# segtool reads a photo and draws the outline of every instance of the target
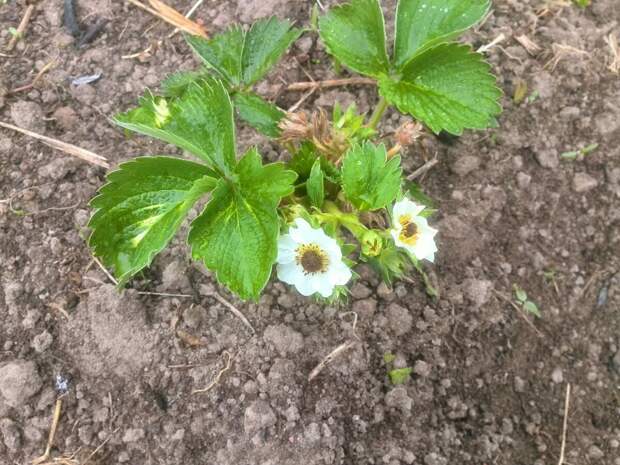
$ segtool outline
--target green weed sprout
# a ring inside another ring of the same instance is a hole
[[[490,7],[488,1],[460,0],[399,1],[394,56],[388,60],[382,14],[378,0],[356,0],[333,9],[318,20],[320,35],[330,53],[344,66],[377,79],[382,100],[368,120],[353,107],[343,109],[336,105],[330,115],[320,108],[311,113],[287,113],[255,93],[252,86],[264,77],[302,32],[288,22],[271,17],[244,28],[237,25],[212,38],[185,37],[204,65],[199,70],[174,74],[163,81],[161,96],[146,92],[137,108],[116,117],[115,122],[125,129],[165,141],[195,156],[198,162],[167,156],[142,156],[127,162],[107,175],[107,182],[90,202],[94,212],[89,224],[92,231],[89,242],[94,254],[112,269],[121,287],[149,264],[174,236],[191,209],[202,199],[207,204],[191,224],[187,240],[193,257],[213,272],[219,282],[243,299],[258,299],[276,267],[277,278],[295,287],[301,294],[331,300],[344,296],[358,263],[369,263],[388,285],[414,270],[421,273],[429,293],[434,293],[423,272],[422,261],[434,262],[436,230],[429,225],[428,217],[437,210],[418,186],[404,181],[399,153],[402,143],[390,148],[379,142],[376,127],[389,102],[436,132],[443,130],[457,134],[465,128],[482,128],[493,125],[500,109],[497,102],[500,93],[482,58],[467,46],[448,42],[482,18]],[[238,155],[235,140],[235,119],[245,122],[282,146],[282,161],[266,164],[256,147]]]

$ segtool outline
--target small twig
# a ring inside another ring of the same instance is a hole
[[[522,309],[517,305],[509,298],[505,296],[499,292],[494,290],[494,293],[503,300],[508,303],[516,310],[518,315],[534,330],[539,337],[544,338],[544,336],[528,318],[522,313]]]
[[[45,213],[49,211],[62,211],[69,210],[77,208],[80,204],[79,200],[73,204],[68,206],[60,207],[49,207],[44,209],[31,212],[29,211],[22,211],[18,210],[13,207],[13,201],[19,193],[18,193],[8,199],[9,209],[14,214],[22,216],[30,216],[37,215]],[[27,188],[19,192],[21,192],[38,187],[39,186],[32,186],[34,187]]]
[[[183,294],[167,293],[155,292],[141,291],[136,292],[140,295],[148,295],[166,297],[190,298],[192,298],[195,296],[188,294]]]
[[[506,38],[505,34],[501,33],[495,38],[495,39],[488,44],[482,46],[477,49],[478,54],[479,53],[484,53],[488,51],[494,47],[496,45],[501,42]]]
[[[356,341],[350,340],[338,346],[333,350],[325,357],[321,361],[311,372],[308,377],[308,382],[312,381],[315,377],[319,375],[324,368],[336,358],[354,345]]]
[[[7,51],[12,51],[15,46],[17,42],[24,34],[30,20],[35,7],[35,5],[31,4],[27,8],[21,21],[18,26],[14,35],[13,35],[6,48]]]
[[[565,404],[564,410],[563,425],[561,445],[560,454],[558,465],[562,465],[565,463],[564,460],[566,440],[567,430],[568,415],[570,399],[571,386],[569,382],[566,387]]]
[[[51,303],[46,305],[48,306],[48,307],[59,312],[60,313],[68,320],[70,319],[70,317],[68,313],[61,305],[55,303]]]
[[[318,88],[319,87],[314,87],[307,92],[292,106],[287,110],[288,113],[292,113],[296,111],[313,93],[315,93]]]
[[[376,85],[376,80],[368,78],[358,77],[352,77],[354,78],[335,79],[320,81],[299,82],[288,85],[285,89],[287,91],[302,91],[312,89],[318,89],[342,86],[351,85]]]
[[[109,169],[110,165],[105,158],[90,151],[71,144],[36,133],[32,131],[15,126],[11,124],[0,121],[0,127],[2,127],[16,131],[41,141],[47,145],[63,152],[81,159],[90,163],[104,168]]]
[[[8,91],[9,94],[12,94],[32,89],[38,82],[46,72],[53,68],[56,64],[54,60],[46,64],[37,74],[31,83]]]
[[[411,181],[421,176],[427,172],[435,166],[439,162],[436,154],[435,153],[435,157],[427,162],[419,168],[414,171],[414,172],[407,176],[407,180]]]
[[[357,312],[353,311],[349,311],[349,312],[344,313],[341,315],[341,319],[348,315],[352,314],[354,317],[351,330],[352,332],[353,337],[354,337],[359,341],[361,341],[361,339],[357,333],[356,331],[356,327],[358,322],[358,316]]]
[[[43,455],[32,461],[32,464],[35,465],[41,464],[49,459],[55,436],[60,418],[62,405],[62,399],[58,398],[56,401],[53,416],[52,423],[45,451]]]
[[[549,61],[542,67],[546,69],[550,67],[550,71],[553,72],[556,68],[559,63],[566,57],[570,55],[578,56],[579,55],[583,56],[588,55],[588,52],[584,50],[578,49],[569,45],[563,44],[553,43],[552,45],[553,55]]]
[[[255,330],[247,318],[243,314],[241,311],[236,308],[236,307],[215,291],[214,291],[207,295],[213,297],[229,309],[236,317],[240,319],[245,326],[250,330],[252,334],[255,334]]]
[[[149,47],[142,51],[127,55],[122,55],[121,58],[124,59],[130,59],[139,58],[148,55],[151,51],[153,47],[151,44]]]
[[[87,465],[91,458],[95,456],[105,445],[111,438],[114,434],[119,431],[120,427],[114,430],[86,459],[86,460],[80,463],[80,465]]]
[[[209,391],[216,385],[218,384],[223,374],[227,372],[231,367],[232,362],[233,358],[227,350],[222,353],[226,356],[226,363],[224,367],[218,373],[212,382],[208,384],[205,388],[193,390],[192,394],[204,393]]]
[[[93,256],[94,261],[100,268],[108,278],[109,279],[114,283],[114,285],[118,286],[118,282],[114,277],[105,267],[99,260],[99,259]]]
[[[534,42],[533,42],[527,35],[523,34],[515,37],[515,41],[516,39],[530,55],[535,56],[542,50],[540,46]]]

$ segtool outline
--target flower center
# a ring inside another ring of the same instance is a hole
[[[413,222],[410,215],[404,215],[399,218],[399,222],[401,226],[401,230],[399,238],[403,243],[413,246],[417,241],[419,236],[419,232],[418,227],[415,222]]]
[[[296,258],[297,264],[301,266],[306,274],[322,273],[326,271],[329,263],[328,255],[316,244],[303,244],[296,251]]]

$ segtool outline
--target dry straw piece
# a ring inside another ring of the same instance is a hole
[[[68,143],[57,140],[11,124],[0,121],[0,127],[13,130],[21,133],[33,138],[41,141],[47,145],[63,152],[81,159],[90,163],[104,168],[109,169],[110,165],[105,158],[90,151]]]
[[[137,0],[126,0],[130,3],[146,11],[181,30],[190,34],[201,36],[206,38],[207,34],[205,28],[188,18],[159,0],[149,0],[149,6]]]
[[[620,47],[615,33],[611,32],[605,39],[610,48],[611,58],[609,63],[608,68],[612,73],[616,74],[620,74]]]

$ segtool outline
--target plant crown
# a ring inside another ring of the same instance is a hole
[[[314,266],[311,275],[332,266],[324,260],[342,260],[346,267],[333,268],[343,282],[352,275],[342,272],[359,261],[372,265],[388,285],[414,268],[421,272],[430,293],[435,293],[422,270],[420,260],[434,258],[434,231],[425,219],[435,211],[431,201],[415,183],[404,182],[398,145],[390,149],[377,142],[376,124],[386,106],[382,102],[369,122],[352,106],[344,110],[336,104],[331,115],[320,109],[309,115],[302,112],[288,114],[254,92],[251,87],[264,77],[302,32],[288,22],[272,17],[255,22],[247,29],[236,25],[210,39],[189,36],[185,39],[204,64],[196,71],[176,73],[163,80],[161,96],[146,92],[136,109],[116,116],[115,122],[123,128],[170,143],[198,158],[197,162],[166,156],[144,156],[128,161],[107,176],[107,182],[90,204],[95,210],[89,224],[92,231],[89,242],[95,255],[113,270],[121,286],[146,267],[175,234],[192,208],[202,199],[209,199],[202,211],[191,223],[188,240],[192,256],[214,273],[219,281],[243,299],[257,299],[271,276],[273,265],[278,261],[278,275],[295,280],[295,265]],[[433,130],[460,134],[464,128],[484,128],[494,124],[500,95],[486,62],[468,46],[449,41],[482,19],[490,7],[487,0],[402,0],[398,3],[393,55],[388,57],[383,16],[378,0],[355,0],[332,9],[319,19],[320,36],[330,54],[352,70],[376,79],[381,97]],[[238,155],[235,140],[235,117],[280,143],[290,154],[286,162],[265,163],[255,147]],[[286,259],[282,241],[302,240],[301,235],[317,237],[319,227],[327,235],[321,239],[330,252],[323,257],[315,244],[299,245],[311,255]],[[346,286],[333,285],[332,300],[346,293]],[[322,296],[332,289],[317,281]]]

